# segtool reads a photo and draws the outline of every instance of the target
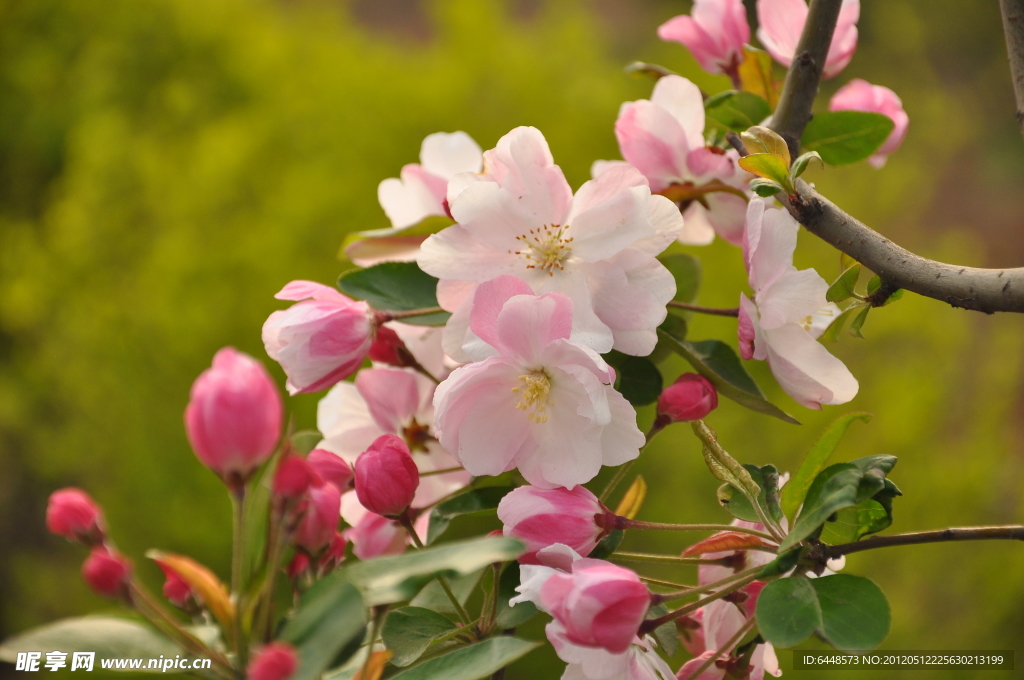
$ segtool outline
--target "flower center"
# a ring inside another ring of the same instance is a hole
[[[519,380],[522,384],[512,389],[513,392],[519,394],[519,398],[515,409],[528,411],[528,419],[536,423],[544,423],[548,420],[547,408],[550,401],[549,397],[551,388],[550,377],[544,369],[533,370],[528,374],[519,376]]]
[[[536,230],[531,229],[529,233],[517,236],[516,239],[522,242],[525,247],[521,250],[514,251],[514,254],[521,255],[528,261],[526,269],[539,269],[547,272],[549,276],[554,276],[554,269],[564,270],[563,263],[570,257],[572,237],[564,237],[569,225],[546,225]]]
[[[421,424],[414,417],[408,426],[403,427],[401,433],[411,452],[427,452],[427,442],[433,438],[430,432],[429,426]]]

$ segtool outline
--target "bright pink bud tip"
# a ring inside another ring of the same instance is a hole
[[[526,544],[526,552],[518,558],[521,564],[541,564],[537,557],[537,552],[557,543],[565,544],[583,556],[587,556],[607,533],[599,519],[603,519],[607,512],[595,495],[581,485],[569,490],[564,488],[546,489],[524,485],[513,490],[502,499],[498,508],[498,516],[504,525],[504,535],[518,539]]]
[[[297,551],[287,568],[287,574],[289,578],[294,579],[300,576],[308,570],[310,563],[309,557],[303,552],[298,552]]]
[[[571,574],[556,573],[545,582],[541,589],[540,597],[545,609],[565,628],[567,636],[574,643],[585,646],[602,648],[614,654],[621,654],[628,650],[637,634],[650,606],[650,594],[646,586],[633,571],[603,561],[584,558],[573,563]]]
[[[338,567],[344,560],[347,541],[344,535],[340,532],[336,532],[330,543],[324,553],[320,558],[319,565],[321,573],[326,574]]]
[[[298,526],[293,537],[293,542],[313,554],[317,553],[331,542],[336,532],[340,517],[341,493],[333,484],[322,483],[309,489],[307,503]]]
[[[231,484],[242,482],[271,455],[279,438],[282,419],[282,403],[276,387],[263,365],[248,355],[229,347],[221,350],[215,355],[212,367],[201,374],[193,384],[189,403],[185,411],[185,423],[189,440],[199,460]]]
[[[411,505],[419,484],[419,472],[406,444],[401,438],[387,433],[374,441],[369,448],[357,458],[355,465],[355,483],[358,500],[370,512],[386,517],[398,517]]]
[[[404,343],[394,330],[385,326],[381,326],[377,329],[375,337],[368,354],[369,358],[375,362],[401,367],[409,365],[409,352]]]
[[[89,495],[80,489],[74,488],[66,488],[51,493],[46,512],[46,525],[50,532],[69,540],[89,545],[99,543],[103,536],[101,509]]]
[[[250,662],[247,671],[248,680],[287,680],[293,676],[298,666],[298,656],[295,648],[286,643],[274,642],[263,647]]]
[[[125,594],[132,571],[132,565],[126,558],[114,552],[109,551],[105,546],[95,547],[82,565],[82,576],[87,585],[97,594],[108,597],[118,597]]]
[[[275,472],[273,483],[273,491],[275,496],[288,500],[296,500],[306,493],[309,487],[322,481],[317,473],[308,461],[294,455],[288,455],[281,460]]]
[[[699,420],[704,418],[718,407],[718,397],[716,388],[711,382],[702,376],[692,373],[687,373],[682,375],[671,385],[663,391],[658,401],[658,416],[667,416],[673,422],[686,422]]]
[[[351,485],[354,475],[350,466],[339,456],[329,451],[322,449],[313,449],[306,458],[306,462],[326,481],[336,486],[339,490],[344,491]]]
[[[166,578],[162,591],[164,595],[171,603],[180,608],[186,608],[193,593],[190,585],[175,571],[161,562],[157,561],[158,565],[164,573]]]

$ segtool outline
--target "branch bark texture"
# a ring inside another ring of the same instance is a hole
[[[794,158],[799,155],[800,139],[805,128],[811,117],[811,111],[833,36],[843,0],[812,0],[806,22],[798,44],[793,62],[787,74],[777,108],[773,115],[772,128],[785,139]],[[1024,2],[1024,0],[1003,0],[1009,2]]]
[[[884,547],[930,543],[983,540],[1024,540],[1024,526],[992,526],[990,527],[973,527],[955,528],[915,533],[886,536],[876,536],[853,543],[830,546],[825,550],[827,558],[833,559],[846,554]]]
[[[1024,0],[1000,0],[1003,24],[1006,41],[1012,80],[1014,88],[1016,101],[1016,116],[1023,135],[1024,133]]]

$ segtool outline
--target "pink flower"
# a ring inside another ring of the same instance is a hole
[[[663,415],[673,422],[687,422],[701,420],[718,407],[718,397],[716,388],[711,382],[702,376],[692,373],[687,373],[679,376],[673,384],[664,389],[658,400],[658,405],[657,409],[659,416]]]
[[[679,76],[672,75],[659,78],[650,99],[623,103],[614,128],[621,152],[626,162],[641,172],[649,182],[652,192],[663,192],[673,185],[700,186],[716,180],[734,190],[745,191],[750,175],[737,168],[738,153],[733,150],[723,151],[715,147],[706,147],[704,138],[705,114],[702,95],[698,87],[688,80]],[[683,205],[684,223],[677,240],[687,244],[702,245],[711,243],[716,233],[737,246],[740,242],[746,205],[744,198],[728,192],[714,192],[703,195],[706,205],[694,199]],[[594,164],[592,172],[598,178],[622,163],[600,161]]]
[[[417,260],[424,271],[439,278],[438,299],[442,307],[455,313],[446,330],[444,350],[457,361],[473,360],[461,351],[474,287],[499,275],[513,275],[523,279],[534,293],[560,292],[572,299],[575,307],[573,339],[603,353],[614,348],[629,354],[648,355],[656,343],[656,329],[666,316],[665,305],[675,293],[674,278],[656,258],[675,238],[684,225],[676,207],[667,199],[651,195],[647,180],[630,167],[615,168],[584,184],[574,196],[541,133],[534,128],[520,127],[506,134],[486,156],[490,177],[455,178],[449,188],[452,215],[459,223],[427,238]],[[452,188],[460,180],[458,195]]]
[[[102,512],[99,506],[87,493],[80,489],[69,487],[54,492],[50,495],[46,512],[46,527],[52,533],[75,542],[91,545],[101,542],[104,536]]]
[[[323,483],[317,472],[311,467],[307,461],[296,455],[288,455],[282,458],[275,471],[273,482],[273,492],[275,496],[291,501],[297,500],[304,496],[311,485]]]
[[[820,409],[822,404],[841,404],[852,400],[858,392],[858,383],[843,363],[834,357],[816,340],[840,312],[838,307],[824,298],[829,286],[813,269],[797,271],[792,262],[799,224],[783,209],[766,209],[763,199],[751,199],[744,239],[744,256],[754,297],[753,301],[741,293],[739,331],[741,356],[745,359],[767,360],[773,374],[783,389],[799,403],[807,407]]]
[[[806,0],[757,0],[757,12],[760,25],[757,34],[760,41],[775,60],[787,67],[791,65],[808,13]],[[843,0],[838,19],[823,71],[823,77],[827,79],[839,74],[850,62],[857,48],[858,36],[857,22],[859,18],[860,0]]]
[[[342,491],[348,489],[354,479],[354,473],[350,466],[339,456],[328,450],[316,448],[309,453],[306,460],[310,467],[314,470],[326,481],[332,484]]]
[[[542,488],[573,487],[593,479],[603,465],[619,465],[637,457],[645,436],[636,428],[635,411],[612,386],[614,371],[592,350],[569,339],[573,321],[573,302],[560,292],[533,296],[526,284],[507,275],[479,286],[473,300],[470,324],[473,333],[499,354],[456,370],[435,390],[436,432],[441,443],[472,475],[497,475],[517,467],[529,483]]]
[[[572,574],[555,573],[545,582],[539,593],[544,607],[563,628],[567,639],[577,645],[602,648],[615,654],[625,653],[633,642],[650,606],[650,592],[634,572],[604,561],[584,558],[572,564]]]
[[[319,561],[319,568],[322,573],[326,574],[335,569],[344,561],[347,544],[347,540],[342,532],[336,532],[334,536]]]
[[[292,538],[294,544],[301,547],[311,554],[315,554],[330,543],[336,534],[340,516],[341,493],[333,484],[322,483],[309,489],[307,502]]]
[[[677,42],[686,46],[705,70],[714,74],[722,73],[733,74],[744,59],[743,46],[750,41],[750,30],[742,0],[695,0],[691,16],[683,15],[675,17],[658,27],[658,36],[663,40]]]
[[[299,662],[298,655],[294,647],[286,643],[280,642],[272,642],[260,649],[249,663],[247,670],[247,680],[287,680],[293,676],[298,667]]]
[[[342,495],[342,517],[351,527],[343,532],[345,538],[353,544],[353,554],[362,561],[379,556],[401,554],[412,541],[406,531],[398,522],[370,512],[359,503],[356,493],[352,491]],[[425,512],[420,514],[414,523],[415,530],[422,542],[426,542],[430,513]]]
[[[366,303],[353,301],[333,288],[309,281],[291,281],[276,295],[277,299],[299,301],[287,310],[273,312],[263,325],[262,338],[268,355],[282,366],[288,378],[286,386],[290,394],[313,392],[328,388],[354,372],[366,357],[372,343],[371,333],[372,329],[371,311]]]
[[[187,608],[194,599],[194,595],[191,586],[183,579],[179,573],[158,559],[157,563],[165,575],[165,582],[162,589],[163,595],[173,604],[178,607],[183,609]]]
[[[377,439],[384,434],[394,434],[403,438],[420,473],[459,467],[458,463],[435,439],[433,398],[435,385],[430,379],[412,370],[380,367],[360,371],[354,382],[342,382],[335,386],[319,403],[317,421],[318,428],[325,438],[316,447],[337,454],[350,465]],[[467,471],[459,471],[422,477],[413,502],[413,508],[425,507],[469,483],[471,476]]]
[[[247,355],[228,347],[216,353],[211,368],[203,372],[192,385],[190,397],[184,416],[188,437],[194,451],[202,463],[232,483],[244,480],[272,454],[280,435],[282,416],[282,403],[276,387],[263,365]]]
[[[361,504],[371,512],[387,517],[393,518],[401,515],[411,506],[419,483],[419,472],[404,441],[395,435],[386,434],[376,439],[367,450],[358,457],[355,466],[355,487],[357,496]]]
[[[902,107],[901,99],[890,89],[883,86],[873,85],[861,79],[854,79],[837,91],[830,101],[829,111],[851,110],[878,113],[888,116],[894,123],[893,131],[879,149],[868,160],[877,169],[883,167],[888,156],[899,148],[905,138],[909,123],[909,117]]]
[[[536,552],[555,544],[565,544],[583,556],[588,555],[608,531],[597,523],[597,518],[603,518],[608,512],[595,495],[583,486],[578,486],[571,490],[563,488],[545,489],[529,486],[521,486],[506,495],[499,504],[497,513],[504,526],[503,532],[505,536],[517,538],[526,544],[526,552],[517,559],[522,564],[540,564]]]
[[[125,557],[103,546],[96,546],[83,564],[81,573],[84,581],[97,594],[108,597],[120,597],[126,595],[128,583],[132,573],[132,564]]]

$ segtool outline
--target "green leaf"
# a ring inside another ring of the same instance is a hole
[[[690,303],[695,300],[700,287],[702,271],[701,263],[699,259],[688,254],[680,253],[662,255],[657,258],[668,270],[672,275],[676,284],[676,292],[673,300]]]
[[[668,347],[688,361],[695,370],[713,383],[720,394],[749,409],[775,417],[790,423],[799,424],[799,422],[766,399],[760,389],[745,369],[733,349],[721,341],[713,340],[694,342],[684,340],[686,331],[686,322],[670,314],[658,330],[659,338],[664,341]]]
[[[843,312],[833,320],[824,332],[819,339],[825,342],[836,342],[840,333],[848,319],[862,306],[858,304],[852,306]]]
[[[679,646],[679,634],[674,621],[671,621],[660,626],[653,631],[654,636],[663,652],[670,657],[674,656],[678,652]],[[646,615],[646,619],[651,619],[668,614],[670,609],[663,603],[651,607]]]
[[[266,530],[268,521],[271,492],[270,487],[278,459],[275,455],[251,484],[244,503],[242,556],[243,568],[243,583],[252,586],[254,577],[264,565],[265,557]]]
[[[427,539],[427,545],[432,544],[448,527],[453,519],[458,516],[488,512],[497,508],[499,503],[503,497],[512,491],[514,487],[506,486],[486,487],[472,490],[454,497],[438,505],[432,510],[429,521]]]
[[[763,154],[769,154],[779,156],[785,165],[785,180],[789,181],[789,167],[791,158],[788,146],[783,138],[771,129],[761,126],[754,126],[740,135],[750,155]]]
[[[668,75],[676,75],[674,72],[662,66],[655,64],[638,61],[634,61],[625,67],[624,71],[628,74],[640,77],[649,77],[656,80]]]
[[[858,263],[843,272],[840,276],[829,288],[826,294],[827,301],[832,302],[841,302],[856,296],[855,288],[862,266]]]
[[[802,139],[802,145],[807,149],[818,152],[825,163],[839,165],[857,162],[868,158],[882,145],[892,132],[894,125],[893,120],[883,114],[857,111],[836,111],[816,114],[806,126]]]
[[[344,580],[342,571],[336,572],[314,584],[302,597],[294,616],[286,622],[279,636],[280,639],[293,645],[298,650],[299,666],[291,680],[316,680],[328,668],[339,665],[358,649],[358,644],[351,644],[362,640],[366,625],[366,617],[362,598],[354,586]]]
[[[891,621],[890,609],[884,594],[878,586],[867,578],[844,574],[835,574],[811,580],[811,584],[817,596],[821,614],[820,634],[839,650],[871,650],[883,642],[889,632]]]
[[[792,647],[808,639],[822,624],[822,613],[816,592],[809,579],[802,577],[791,577],[776,580],[767,584],[758,597],[755,614],[759,630],[764,639],[780,649]]]
[[[863,307],[859,313],[854,317],[850,325],[849,334],[855,337],[863,339],[864,337],[861,331],[862,327],[865,322],[869,312],[873,308],[869,305]]]
[[[821,166],[825,165],[821,158],[820,154],[814,151],[810,151],[799,156],[793,163],[791,170],[791,177],[795,179],[801,176],[805,171],[808,165],[811,160],[817,160]]]
[[[709,97],[705,102],[706,118],[709,125],[716,125],[726,130],[741,132],[764,121],[771,113],[771,108],[764,98],[750,92],[732,90],[728,90]]]
[[[311,429],[297,431],[291,435],[290,440],[292,447],[301,454],[306,455],[312,451],[319,442],[323,440],[323,436],[319,431]]]
[[[743,467],[749,472],[751,477],[760,488],[758,500],[763,508],[769,511],[777,521],[781,518],[781,511],[778,504],[778,472],[774,465],[768,465],[761,467],[744,463]],[[718,501],[724,509],[738,519],[754,522],[761,522],[760,518],[747,496],[740,490],[730,484],[724,484],[718,490]]]
[[[338,572],[359,588],[367,605],[374,606],[399,602],[412,598],[427,583],[439,575],[450,579],[471,574],[491,564],[513,560],[524,551],[522,542],[509,538],[480,538],[448,544],[392,557],[383,557],[355,564]]]
[[[881,531],[890,526],[892,521],[888,512],[877,500],[867,499],[852,507],[841,510],[837,513],[835,519],[826,522],[819,538],[823,542],[829,545],[836,545],[858,541],[864,536]]]
[[[410,605],[425,608],[444,613],[456,613],[455,607],[437,580],[432,580],[424,586],[422,590],[410,601]],[[469,574],[448,579],[448,584],[460,603],[464,605],[471,595],[482,577],[484,569]]]
[[[539,646],[540,643],[523,640],[511,637],[495,637],[427,661],[393,676],[393,680],[482,680],[515,661]]]
[[[765,565],[757,574],[757,580],[766,580],[772,577],[784,574],[788,572],[796,566],[803,551],[803,548],[798,546],[788,551],[781,553],[771,562]]]
[[[837,447],[849,426],[856,421],[868,422],[873,415],[863,412],[853,412],[842,416],[832,422],[807,454],[799,469],[781,491],[781,507],[786,516],[792,520],[805,498],[813,480],[825,466],[826,463]]]
[[[859,467],[850,463],[839,463],[826,468],[816,476],[807,493],[802,509],[791,530],[780,545],[780,550],[788,550],[810,536],[821,527],[832,514],[844,508],[854,506],[858,501],[858,487],[865,474]]]
[[[766,52],[748,45],[743,45],[744,60],[738,65],[737,71],[743,90],[756,94],[764,98],[772,110],[775,108],[779,99],[779,91],[773,75],[772,57]]]
[[[365,301],[374,309],[390,311],[404,311],[438,306],[436,295],[437,279],[423,272],[415,262],[386,262],[363,269],[349,270],[340,276],[337,283],[339,289],[347,295]],[[447,311],[404,319],[404,323],[433,326],[445,325],[450,315]]]
[[[643,406],[654,403],[660,395],[663,388],[663,377],[655,364],[649,359],[645,357],[628,356],[616,366],[616,382],[615,387],[629,403],[635,407]]]
[[[339,259],[346,261],[362,258],[374,258],[386,255],[398,250],[408,250],[415,247],[424,240],[426,236],[439,232],[456,223],[452,219],[446,216],[431,215],[426,217],[417,224],[402,228],[384,228],[350,233],[346,236],[339,253]]]
[[[499,579],[498,598],[496,625],[498,629],[506,630],[518,627],[537,614],[538,610],[532,602],[520,602],[513,606],[509,606],[509,600],[518,595],[516,589],[521,583],[519,562],[511,562],[506,566]]]
[[[388,613],[381,632],[382,640],[385,646],[392,654],[390,662],[399,667],[405,667],[417,660],[433,641],[443,637],[458,629],[452,621],[440,614],[425,608],[409,606],[397,609]]]
[[[879,276],[876,276],[869,280],[867,287],[867,295],[873,295],[881,286],[881,280]]]
[[[886,479],[884,489],[873,496],[873,500],[877,501],[886,511],[890,524],[893,519],[893,501],[895,497],[904,495],[892,480]]]
[[[610,534],[600,541],[588,557],[595,559],[606,559],[615,552],[621,543],[624,537],[624,531],[620,530],[613,530]]]
[[[771,180],[760,178],[756,178],[750,181],[750,188],[759,196],[765,198],[773,196],[784,191],[783,186],[777,182]]]
[[[753,153],[739,159],[738,163],[741,168],[757,176],[777,183],[788,193],[793,193],[787,162],[782,156],[772,153]]]
[[[147,625],[131,619],[106,616],[87,616],[63,619],[32,629],[4,640],[0,647],[0,661],[15,663],[18,653],[30,651],[43,652],[58,650],[69,653],[76,652],[96,652],[97,658],[157,658],[161,656],[172,658],[186,654],[178,646]],[[98,659],[94,664],[94,669],[99,670]],[[70,655],[67,664],[70,669]]]

